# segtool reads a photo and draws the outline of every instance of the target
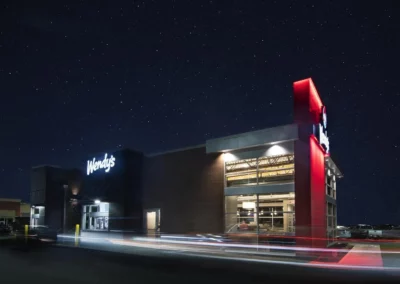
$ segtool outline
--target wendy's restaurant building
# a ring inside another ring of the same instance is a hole
[[[336,181],[343,176],[332,159],[327,131],[327,112],[311,79],[294,82],[294,123],[205,141],[203,145],[156,154],[146,154],[128,149],[107,153],[96,154],[89,158],[80,169],[70,170],[47,166],[32,169],[31,203],[32,207],[31,224],[45,224],[68,231],[79,223],[83,234],[154,234],[223,233],[233,235],[261,235],[294,237],[298,244],[318,247],[326,246],[334,240],[336,225]]]

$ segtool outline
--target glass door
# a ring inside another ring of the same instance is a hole
[[[145,209],[144,216],[145,221],[144,223],[145,229],[149,235],[153,235],[160,232],[160,226],[161,228],[160,219],[160,209],[147,209],[146,211]]]

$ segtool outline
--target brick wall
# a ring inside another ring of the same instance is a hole
[[[15,217],[19,217],[20,215],[20,201],[10,201],[0,200],[0,211],[5,210],[3,211],[7,211],[11,210],[15,211]]]

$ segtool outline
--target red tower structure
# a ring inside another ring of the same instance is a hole
[[[321,137],[324,133],[320,133],[319,130],[326,131],[326,117],[325,108],[311,78],[295,82],[293,83],[294,96],[294,122],[298,125],[299,133],[299,138],[295,143],[294,152],[295,150],[295,203],[302,206],[296,206],[296,235],[298,239],[297,245],[317,247],[325,247],[327,244],[327,210],[325,176],[325,158],[329,153],[329,145],[323,144]]]

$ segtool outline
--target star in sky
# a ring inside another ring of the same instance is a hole
[[[354,223],[365,216],[372,223],[399,221],[397,203],[400,193],[395,189],[399,151],[396,126],[400,97],[397,74],[399,58],[397,43],[400,35],[397,31],[399,21],[391,2],[383,2],[378,5],[362,2],[312,1],[260,1],[256,3],[215,1],[166,1],[72,2],[54,1],[43,7],[32,1],[22,7],[13,1],[6,1],[0,20],[0,83],[3,97],[0,114],[0,154],[3,163],[0,172],[0,196],[28,198],[30,167],[40,164],[53,164],[65,167],[77,167],[91,154],[127,147],[150,153],[201,144],[207,139],[285,124],[292,123],[292,81],[312,77],[328,110],[330,138],[333,158],[345,175],[338,188],[338,205],[339,221]],[[383,200],[376,210],[385,214],[373,214],[362,209],[373,205],[378,195]]]

